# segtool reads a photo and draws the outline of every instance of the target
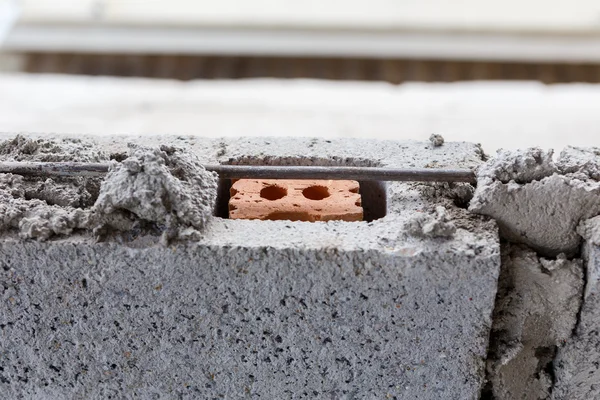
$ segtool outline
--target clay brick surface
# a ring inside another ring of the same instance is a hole
[[[358,181],[340,180],[264,180],[242,179],[234,182],[230,191],[229,214],[230,219],[288,220],[297,221],[307,221],[311,222],[336,220],[353,221],[360,221],[364,218]]]

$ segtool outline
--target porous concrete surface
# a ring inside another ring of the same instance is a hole
[[[578,326],[573,336],[558,353],[555,362],[555,368],[556,382],[552,398],[556,400],[581,399],[593,399],[600,398],[600,321],[600,248],[594,237],[587,236],[587,232],[582,232],[586,241],[583,247],[583,255],[586,262],[586,283],[583,295],[583,302],[580,313]],[[588,221],[587,226],[596,225],[595,233],[597,231],[598,217]]]
[[[526,399],[536,400],[549,398],[553,388],[553,362],[557,349],[569,340],[576,325],[584,284],[582,259],[567,260],[563,255],[554,260],[541,258],[533,251],[523,246],[506,244],[502,248],[502,264],[498,287],[497,299],[494,311],[489,355],[487,364],[490,392],[496,400]],[[569,397],[575,399],[589,397]]]
[[[577,228],[581,221],[600,214],[600,182],[596,181],[597,167],[600,163],[600,152],[595,148],[588,149],[566,148],[555,163],[552,158],[552,151],[543,151],[537,147],[525,150],[513,151],[499,151],[496,157],[486,163],[477,173],[478,185],[469,207],[470,211],[490,216],[498,222],[502,236],[513,242],[525,244],[545,256],[554,257],[561,253],[571,256],[577,254],[582,237],[577,233]]]
[[[370,222],[306,222],[230,220],[216,217],[187,241],[177,240],[166,246],[158,244],[161,227],[112,236],[99,243],[88,229],[51,237],[46,242],[19,239],[16,227],[5,228],[0,243],[2,306],[0,310],[0,390],[10,398],[164,398],[327,398],[478,399],[483,382],[489,333],[500,262],[496,223],[455,206],[465,202],[463,185],[436,185],[390,182],[368,196],[377,212],[386,211],[388,215]],[[190,148],[203,163],[314,165],[349,165],[407,167],[475,167],[482,162],[481,149],[474,144],[446,142],[438,148],[422,142],[381,142],[366,140],[345,140],[242,138],[238,139],[167,138],[143,138],[145,147],[166,144]],[[456,231],[445,237],[415,237],[405,227],[414,213],[432,213],[443,206]],[[115,156],[127,151],[126,142],[136,138],[96,138],[100,148]]]

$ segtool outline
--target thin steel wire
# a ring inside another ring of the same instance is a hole
[[[446,182],[475,182],[475,176],[473,171],[468,169],[432,169],[414,168],[410,169],[400,168],[357,167],[317,166],[273,166],[227,165],[205,165],[206,170],[217,172],[221,178],[228,179],[317,179],[340,180],[379,181],[415,181]],[[108,172],[110,164],[92,163],[56,162],[0,162],[0,173],[9,173],[34,176],[101,176]]]

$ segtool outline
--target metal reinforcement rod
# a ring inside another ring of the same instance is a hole
[[[317,179],[340,180],[378,181],[465,182],[474,183],[476,179],[473,171],[469,169],[434,169],[412,168],[352,167],[324,166],[266,166],[244,165],[205,165],[206,170],[217,172],[221,178],[228,179]],[[0,162],[0,173],[9,173],[33,176],[101,176],[108,172],[109,164],[95,163],[53,162]]]

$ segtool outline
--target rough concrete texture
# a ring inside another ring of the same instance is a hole
[[[0,231],[11,229],[19,230],[21,237],[47,239],[56,234],[69,235],[73,230],[86,227],[89,221],[87,212],[81,210],[93,204],[100,188],[100,179],[80,177],[29,178],[10,174],[0,174]],[[21,135],[0,141],[0,161],[63,161],[100,162],[109,160],[108,153],[89,143],[73,138],[66,138],[57,140],[45,139],[31,139]]]
[[[560,157],[557,163],[563,173],[577,173],[581,175],[584,180],[588,177],[596,180],[600,180],[600,148],[594,147],[583,148],[579,147],[568,146],[561,152]]]
[[[435,213],[419,213],[409,220],[406,227],[410,234],[421,237],[450,237],[456,232],[456,226],[449,218],[446,210],[442,205],[435,208]]]
[[[583,248],[583,254],[586,264],[586,282],[582,306],[579,317],[579,322],[574,335],[567,343],[565,347],[559,350],[555,362],[555,370],[556,382],[552,398],[557,400],[580,399],[595,399],[600,398],[600,310],[600,248],[597,242],[598,217],[587,222],[586,226],[596,225],[596,229],[581,231],[586,241]],[[593,236],[586,236],[589,232]]]
[[[471,211],[490,216],[498,222],[502,236],[513,242],[525,244],[545,256],[554,257],[562,252],[570,256],[576,255],[582,238],[577,232],[577,227],[581,221],[600,214],[600,182],[594,180],[594,165],[599,165],[600,158],[597,153],[571,148],[562,153],[557,163],[552,162],[552,151],[545,152],[536,148],[522,151],[500,151],[497,156],[481,167],[478,172],[478,185],[469,207]]]
[[[584,221],[578,226],[577,231],[585,240],[589,244],[600,246],[600,216],[598,216]]]
[[[127,152],[113,155],[120,158],[127,157],[122,163],[113,162],[109,172],[105,178],[62,177],[43,179],[36,177],[24,177],[11,174],[0,174],[0,231],[18,228],[20,237],[46,240],[55,235],[69,235],[75,230],[93,230],[98,235],[110,230],[128,231],[141,228],[139,222],[156,224],[156,230],[162,232],[163,243],[178,235],[189,227],[201,231],[212,215],[217,194],[217,174],[206,171],[194,154],[175,147],[164,146],[151,149],[134,147]],[[35,140],[20,136],[0,142],[0,161],[69,161],[92,162],[109,161],[109,155],[89,142],[67,139],[56,141],[39,139]]]
[[[583,263],[580,259],[568,260],[562,255],[555,260],[540,259],[535,252],[524,247],[508,244],[502,248],[502,264],[494,313],[489,356],[487,367],[488,371],[490,392],[495,400],[528,399],[536,400],[548,398],[553,388],[552,363],[557,350],[569,339],[576,324],[583,288]]]
[[[489,333],[500,262],[499,246],[495,223],[458,207],[437,187],[430,196],[426,185],[406,183],[362,184],[365,212],[377,217],[370,222],[325,222],[256,221],[213,218],[196,240],[175,241],[168,247],[160,246],[154,233],[134,232],[98,244],[87,230],[43,242],[19,239],[14,231],[5,231],[0,242],[0,329],[0,391],[8,398],[292,398],[319,398],[478,399],[483,382]],[[482,162],[478,146],[451,142],[436,148],[427,143],[358,140],[276,139],[230,139],[171,138],[170,144],[192,148],[202,162],[305,165],[350,165],[408,167],[440,166],[473,168]],[[407,232],[406,225],[417,210],[428,213],[442,205],[457,229],[452,237],[414,237]],[[125,150],[126,139],[107,139],[99,146],[114,154]],[[148,147],[166,142],[164,138],[144,141]]]
[[[191,152],[168,146],[161,146],[160,149],[134,148],[122,163],[114,163],[102,184],[100,192],[93,211],[104,228],[119,228],[119,224],[114,223],[113,215],[117,214],[118,221],[123,219],[123,210],[134,214],[136,218],[162,226],[164,242],[179,235],[187,226],[202,231],[214,212],[217,195],[217,173],[206,171],[196,155]],[[129,230],[132,226],[124,225],[125,230]]]

